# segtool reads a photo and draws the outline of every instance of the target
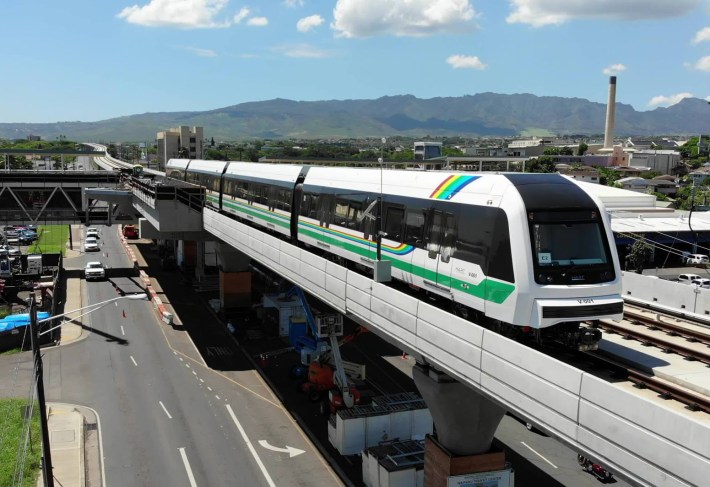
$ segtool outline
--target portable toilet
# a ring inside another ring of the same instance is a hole
[[[37,275],[41,275],[42,271],[42,255],[27,255],[27,265],[26,274]]]
[[[11,264],[9,260],[5,257],[1,258],[0,259],[0,277],[10,277],[12,274]]]

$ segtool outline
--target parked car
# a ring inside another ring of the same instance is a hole
[[[710,263],[710,259],[707,255],[701,254],[689,254],[689,255],[685,257],[685,263],[688,264],[706,264]]]
[[[30,244],[38,239],[38,237],[36,233],[29,231],[21,231],[18,235],[18,239],[21,244],[26,245]]]
[[[15,247],[13,247],[9,245],[1,245],[0,248],[0,253],[3,253],[11,257],[17,256],[21,256],[21,251]]]
[[[93,237],[87,237],[84,242],[84,252],[99,251],[99,247],[97,239]]]
[[[693,279],[691,282],[693,284],[703,288],[710,288],[710,279],[706,278],[701,278],[697,279]]]
[[[102,263],[97,261],[89,262],[85,265],[84,273],[85,278],[87,281],[92,280],[98,280],[106,278],[106,273],[105,268]]]
[[[128,224],[123,226],[123,236],[126,238],[138,238],[139,236],[137,227],[134,225]]]
[[[692,284],[692,281],[697,279],[701,279],[703,278],[699,275],[695,274],[689,274],[683,273],[678,275],[678,282],[686,284]]]

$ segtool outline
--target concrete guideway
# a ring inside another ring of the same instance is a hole
[[[710,471],[710,429],[692,417],[620,388],[522,345],[393,290],[272,236],[205,208],[204,213],[205,229],[228,244],[293,282],[339,311],[354,317],[406,350],[426,357],[426,362],[491,397],[511,411],[540,425],[565,444],[594,458],[634,483],[671,486],[700,485],[706,480],[703,472]],[[693,437],[688,438],[685,431],[694,431]]]

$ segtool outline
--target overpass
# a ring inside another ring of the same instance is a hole
[[[704,486],[710,467],[710,421],[705,415],[674,407],[627,388],[606,381],[435,307],[253,227],[238,222],[204,205],[204,190],[185,183],[163,181],[133,180],[129,190],[86,190],[98,198],[101,192],[120,192],[145,219],[140,222],[144,236],[191,240],[219,239],[223,271],[227,273],[244,271],[251,258],[294,283],[340,312],[367,327],[417,358],[418,365],[414,372],[415,381],[427,401],[435,421],[440,442],[456,454],[471,455],[486,452],[499,421],[506,410],[530,421],[573,449],[590,456],[633,484],[661,486]],[[127,164],[106,156],[99,160],[109,168]]]

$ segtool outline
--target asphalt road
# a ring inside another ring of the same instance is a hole
[[[87,339],[45,353],[45,386],[48,401],[82,404],[94,408],[99,414],[103,444],[107,485],[133,486],[310,485],[339,485],[338,480],[280,406],[247,386],[205,367],[201,361],[185,356],[172,348],[163,325],[157,321],[149,302],[121,300],[109,304],[88,316],[91,328]],[[65,261],[66,266],[79,268],[91,260],[100,260],[110,267],[108,281],[87,283],[85,302],[96,303],[118,296],[117,290],[128,293],[141,292],[138,279],[127,276],[128,261],[116,235],[116,228],[99,227],[101,231],[101,251]],[[299,451],[283,450],[287,445]],[[246,372],[255,381],[254,372]]]

